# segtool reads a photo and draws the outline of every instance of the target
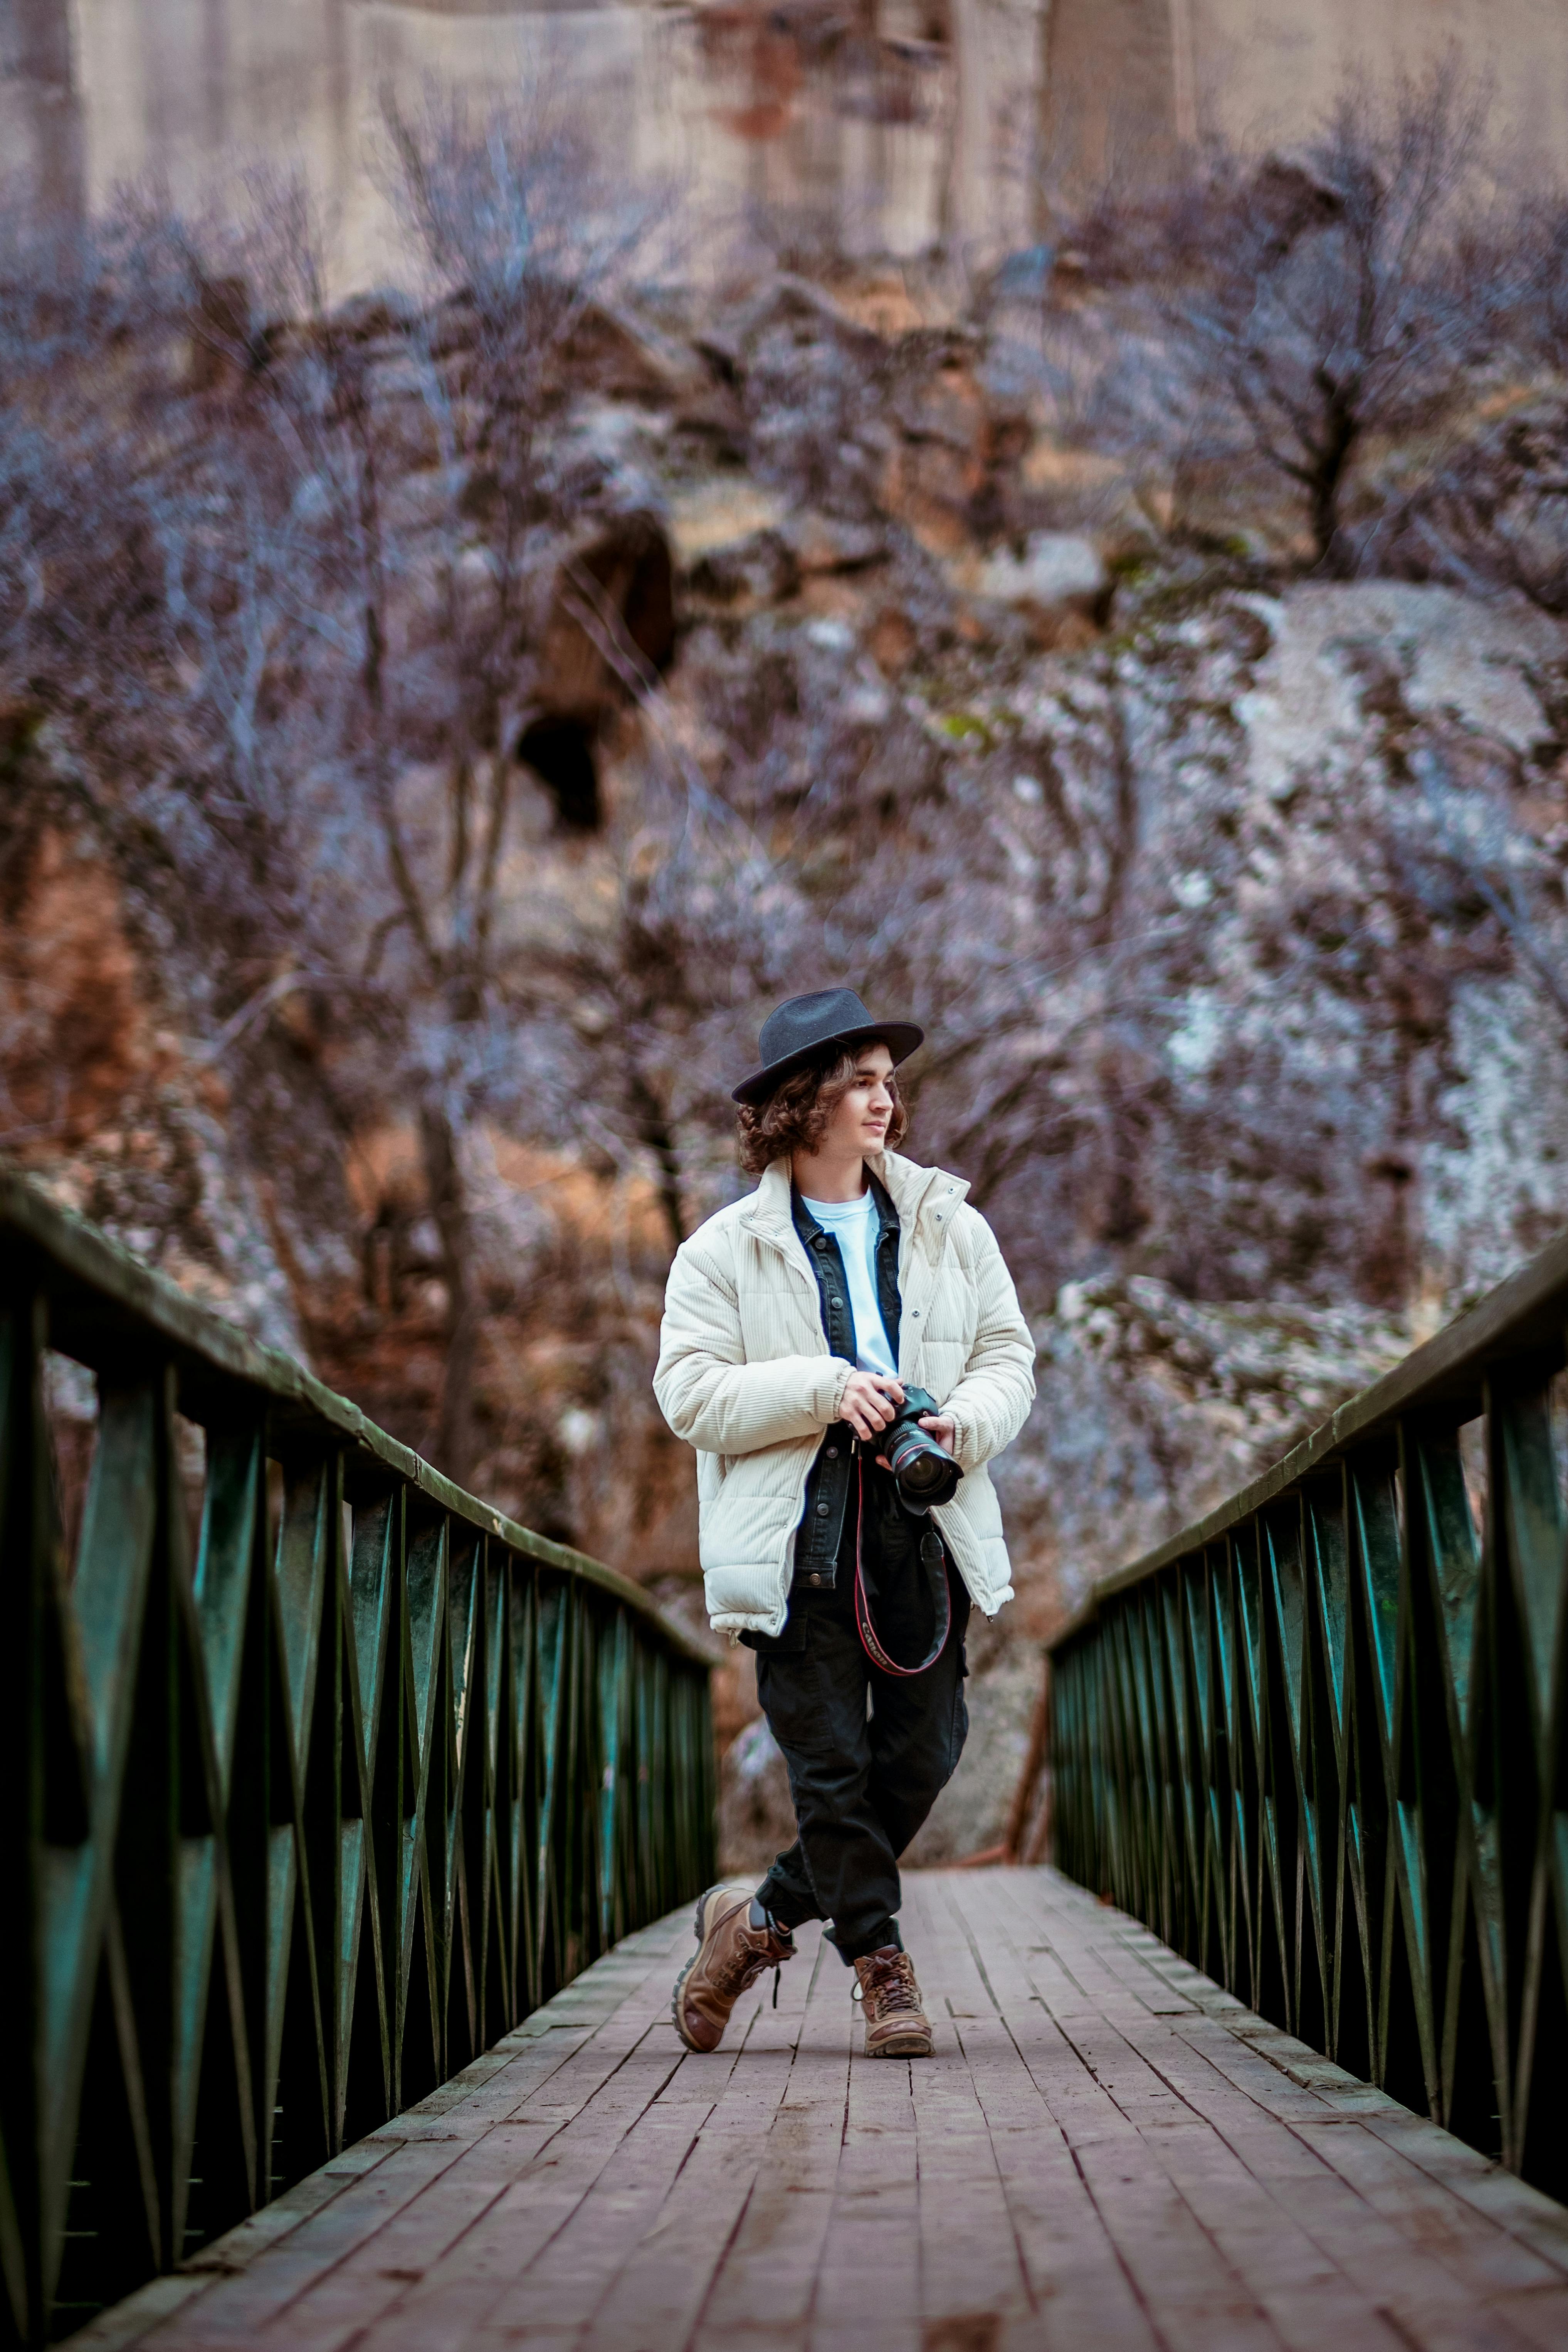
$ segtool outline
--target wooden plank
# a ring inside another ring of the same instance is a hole
[[[994,1880],[981,1885],[965,1885],[961,1907],[951,1884],[947,1895],[973,1940],[984,1946],[985,1979],[1000,2013],[963,2021],[958,2029],[1006,2184],[1009,2208],[1037,2307],[1044,2314],[1043,2341],[1068,2349],[1091,2341],[1111,2352],[1142,2352],[1158,2339],[1068,2145],[1019,2051],[1014,2021],[1026,2032],[1035,1994],[998,1916]]]
[[[760,2057],[776,2054],[775,2035],[794,2033],[786,2051],[789,2071],[743,2213],[722,2254],[691,2340],[691,2352],[727,2352],[739,2341],[756,2352],[803,2352],[811,2318],[818,2269],[835,2205],[848,2099],[852,2021],[847,1973],[840,1959],[814,1927],[796,1932],[801,1955],[784,1974],[779,2022],[770,2010],[761,2013],[747,2046]],[[784,2004],[802,1984],[796,1968],[805,1974],[799,2017],[792,2025]]]
[[[232,2269],[159,2283],[117,2335],[94,2323],[91,2351],[221,2352],[244,2337],[310,2352],[496,2352],[522,2341],[541,2352],[1553,2352],[1568,2329],[1568,2218],[1441,2134],[1247,2012],[1122,1919],[1045,1870],[910,1875],[903,1920],[936,2033],[930,2062],[866,2061],[849,1975],[815,1929],[803,1930],[773,2009],[771,1979],[744,1998],[718,2054],[685,2053],[668,2019],[668,1990],[690,1929],[685,1913],[626,1948],[442,2092],[347,2157],[232,2236]]]
[[[989,2016],[980,2012],[954,2021],[1006,2187],[1009,2211],[1036,2307],[1044,2315],[1044,2341],[1065,2347],[1091,2340],[1110,2347],[1143,2347],[1156,2341],[1151,2326],[1060,2127],[1020,2053],[1015,2022],[1026,2032],[1034,1996],[1011,1948],[995,1932],[987,1890],[964,1886],[963,1906],[967,1933],[984,1947],[985,1983],[997,2006]]]
[[[624,2063],[624,2053],[576,2035],[534,2040],[513,2071],[484,2086],[493,2096],[510,2090],[510,2116],[484,2115],[474,2127],[449,2115],[426,2138],[397,2144],[391,2158],[367,2181],[249,2267],[216,2305],[206,2324],[216,2336],[235,2341],[279,2326],[303,2352],[335,2345],[392,2303],[427,2269],[433,2252],[470,2226],[528,2168]]]
[[[1047,2107],[1061,2127],[1105,2229],[1162,2339],[1179,2352],[1203,2352],[1203,2347],[1275,2347],[1282,2340],[1250,2292],[1201,2226],[1143,2137],[1094,2077],[1063,2028],[1040,2002],[1023,2001],[1007,2015],[1008,2030]],[[1038,1911],[1018,1913],[1019,1890],[1002,1885],[991,1919],[996,1930],[1038,1924]],[[1014,1953],[1028,1977],[1032,1955],[1013,1940]],[[1060,1943],[1064,1922],[1052,1917],[1053,1941]],[[1000,1877],[1026,1879],[1035,1874],[1008,1873]],[[1083,1955],[1073,1952],[1074,1977]]]
[[[576,2171],[586,2176],[570,2210],[546,2236],[530,2203],[531,2237],[542,2239],[528,2261],[514,2266],[504,2291],[464,2340],[477,2348],[513,2343],[524,2336],[531,2345],[564,2347],[577,2343],[586,2319],[657,2217],[735,2062],[718,2052],[709,2059],[710,2091],[649,2099],[626,2130],[584,2135]],[[545,2192],[557,2212],[577,2183],[570,2174]],[[539,2183],[536,2173],[518,2200],[519,2208]],[[428,2341],[404,2332],[402,2342]],[[659,2051],[668,2058],[668,2042],[660,2035]],[[661,2087],[673,2089],[673,2067]],[[443,2296],[437,2305],[445,2321],[447,2304]]]
[[[273,2249],[267,2250],[183,2317],[182,2339],[194,2325],[203,2345],[248,2343],[282,2318],[288,2325],[293,2307],[322,2281],[341,2276],[342,2263],[367,2242],[380,2237],[385,2227],[455,2162],[466,2144],[455,2136],[451,2143],[398,2144],[376,2171]]]
[[[1164,2021],[1127,2013],[1120,2027],[1104,2019],[1077,2019],[1069,2029],[1100,2081],[1148,2137],[1178,2189],[1288,2341],[1311,2343],[1320,2329],[1345,2341],[1388,2346],[1394,2314],[1384,2315],[1380,2299],[1397,2276],[1402,2246],[1380,2229],[1373,2263],[1367,2264],[1366,2213],[1352,2198],[1339,2197],[1311,2154],[1279,2124],[1274,2166],[1260,2161],[1260,2132],[1237,2137],[1249,2115],[1266,2126],[1268,2119],[1234,2094],[1229,2133],[1215,2130],[1215,2101],[1194,2105],[1180,2072],[1148,2063],[1163,2046],[1183,2047]],[[1276,2076],[1299,2105],[1318,2103]],[[1407,2299],[1405,2323],[1416,2316]],[[1431,2281],[1428,2269],[1413,2284]],[[1137,2050],[1126,2036],[1142,2037]]]
[[[671,2179],[678,2177],[740,2053],[735,2042],[706,2060],[684,2053],[668,2020],[669,1988],[690,1932],[689,1916],[682,1913],[677,1935],[659,1938],[655,1965],[616,2019],[621,2042],[637,2037],[592,2099],[534,2157],[553,2176],[543,2182],[533,2169],[526,2185],[530,2226],[519,2228],[514,2200],[500,2201],[483,2225],[462,2235],[447,2261],[443,2249],[396,2315],[374,2334],[377,2346],[514,2341],[521,2306],[531,2341],[574,2341],[586,2314],[637,2251],[640,2223],[656,2219]],[[602,2029],[596,2043],[607,2049],[617,2037]],[[572,2088],[569,2076],[552,2088],[558,2093]],[[579,1983],[593,1993],[594,1971]]]
[[[1194,2217],[1288,2345],[1312,2352],[1327,2339],[1349,2352],[1393,2352],[1397,2340],[1385,2320],[1336,2261],[1332,2238],[1326,2242],[1303,2227],[1289,2202],[1276,2198],[1232,2140],[1214,2127],[1214,2119],[1184,2096],[1181,2084],[1161,2074],[1107,2024],[1079,2044],[1098,2079],[1142,2136]],[[1309,2168],[1309,2152],[1299,2150],[1300,2172]],[[1161,2039],[1150,2020],[1152,2042]]]
[[[945,2005],[931,2062],[909,2067],[914,2105],[921,2235],[920,2308],[924,2340],[944,2330],[950,2340],[989,2340],[998,2344],[1023,2343],[1037,2315],[1037,2300],[1023,2256],[995,2145],[963,2036],[996,2022],[996,2003],[953,1910],[939,1888],[916,1881],[905,1914],[919,1962],[929,1973],[929,2006]]]
[[[1369,2205],[1340,2170],[1319,2159],[1313,2147],[1314,2133],[1328,2126],[1307,2122],[1302,2130],[1268,2115],[1216,2075],[1221,2086],[1217,2097],[1204,2096],[1201,2083],[1192,2085],[1194,2095],[1254,2179],[1271,2199],[1277,2213],[1288,2212],[1356,2286],[1371,2307],[1385,2313],[1406,2342],[1427,2344],[1481,2341],[1517,2345],[1521,2338],[1505,2316],[1505,2297],[1470,2293],[1445,2236],[1432,2244],[1397,2225],[1397,2219]],[[1341,2120],[1340,2132],[1360,2137],[1366,2127],[1360,2116]]]
[[[723,2255],[744,2213],[791,2076],[794,2053],[790,2049],[752,2050],[747,2038],[712,2102],[689,2158],[672,2183],[650,2227],[612,2273],[581,2342],[581,2352],[623,2352],[631,2341],[681,2347],[689,2340]],[[715,2058],[691,2059],[683,2074],[713,2079]]]
[[[1425,2260],[1443,2265],[1459,2286],[1482,2298],[1506,2288],[1555,2285],[1561,2275],[1538,2254],[1505,2231],[1494,2228],[1360,2123],[1348,2128],[1327,2117],[1322,2122],[1299,2121],[1292,2126],[1370,2206],[1422,2249]]]
[[[1386,2107],[1367,2116],[1367,2127],[1396,2147],[1414,2164],[1441,2183],[1488,2221],[1521,2241],[1568,2279],[1568,2209],[1434,2125],[1392,2101]]]
[[[1159,2119],[1173,2095],[1215,2130],[1205,2137],[1166,2131],[1160,2139],[1173,2175],[1199,2215],[1251,2283],[1288,2340],[1311,2342],[1314,2327],[1332,2334],[1335,2342],[1360,2340],[1358,2328],[1371,2326],[1369,2342],[1388,2345],[1392,2328],[1405,2341],[1433,2345],[1521,2342],[1511,2324],[1489,2304],[1499,2280],[1464,2277],[1464,2221],[1449,2212],[1444,2219],[1461,2230],[1458,2246],[1447,2229],[1420,2252],[1343,2178],[1331,2155],[1350,2144],[1343,2137],[1330,2143],[1327,2162],[1313,2148],[1314,2131],[1331,2124],[1363,2137],[1363,2114],[1334,2115],[1321,2091],[1306,2088],[1259,2059],[1255,2033],[1245,2037],[1253,2097],[1241,2094],[1192,2047],[1195,2033],[1152,2020],[1127,2026],[1142,2045],[1117,2053],[1118,2031],[1104,2020],[1078,2027],[1098,2077],[1135,2120],[1143,2107]],[[1548,2267],[1525,2254],[1526,2270],[1515,2263],[1507,2240],[1492,2231],[1489,2255],[1502,2277],[1521,2288],[1550,2284]],[[1205,2021],[1205,2042],[1237,2039],[1217,2021]],[[1468,2285],[1482,2308],[1455,2302]],[[1452,2283],[1437,2286],[1443,2270],[1453,2272]],[[1271,2111],[1289,2107],[1289,2122]]]
[[[640,2053],[666,2061],[668,2068],[662,2085],[626,2135],[563,2229],[502,2300],[476,2342],[507,2339],[525,2315],[531,2339],[540,2331],[578,2329],[636,2253],[647,2231],[659,2221],[665,2201],[731,2079],[743,2048],[744,2033],[732,2031],[721,2050],[703,2055],[685,2052],[662,2010],[649,2027]]]
[[[854,1979],[833,1956],[838,2000],[849,2022],[850,2064],[843,2144],[831,2216],[821,2252],[808,2341],[813,2352],[862,2352],[872,2340],[888,2352],[920,2352],[920,2207],[910,2060],[867,2060],[858,2010],[850,1998]]]
[[[191,2267],[203,2274],[201,2297],[165,2311],[158,2281],[116,2308],[121,2340],[220,2345],[258,2335],[382,2234],[386,2225],[475,2147],[489,2141],[487,2162],[526,2166],[535,2147],[505,2139],[505,2121],[542,2093],[532,2141],[546,2140],[571,2111],[571,2095],[542,2131],[552,2079],[585,2053],[591,2036],[584,2023],[558,2024],[570,2007],[584,2008],[580,1990],[574,2005],[558,1996],[469,2069],[201,2252]],[[667,1964],[671,1923],[659,1923],[661,1933],[629,1939],[587,1974],[597,1979],[594,1997],[605,2024]],[[591,2095],[596,2074],[577,2076],[577,2102]],[[589,2068],[619,2063],[607,2046]],[[143,2305],[152,2305],[151,2326],[138,2326]],[[371,2294],[370,2310],[387,2300]],[[390,2258],[380,2268],[404,2268]],[[402,2281],[382,2282],[396,2293]]]
[[[197,2307],[182,2298],[177,2341],[233,2342],[257,2335],[388,2222],[455,2162],[470,2141],[468,2134],[457,2128],[412,2145],[384,2131],[354,2147],[195,2257],[188,2272],[206,2298]],[[165,2317],[158,2281],[108,2314],[124,2329],[134,2328],[146,2302],[154,2307],[153,2327],[162,2330]],[[150,2331],[142,2328],[120,2339],[135,2342]],[[558,2066],[570,2053],[563,2049],[548,2059]]]
[[[110,2307],[72,2334],[70,2340],[83,2347],[85,2352],[127,2352],[127,2347],[145,2342],[155,2328],[184,2312],[185,2306],[208,2289],[209,2280],[174,2273],[155,2279],[135,2295]]]
[[[1560,2352],[1568,2340],[1568,2290],[1561,2286],[1512,2291],[1494,2298],[1490,2308],[1540,2352]]]
[[[1238,2037],[1211,2027],[1204,2035],[1184,2029],[1179,2043],[1218,2087],[1210,2089],[1195,2070],[1189,2078],[1193,2093],[1260,2179],[1277,2182],[1297,2213],[1337,2251],[1345,2266],[1379,2289],[1403,2280],[1402,2292],[1419,2299],[1437,2269],[1447,2273],[1453,2293],[1493,2304],[1504,2291],[1543,2294],[1562,2286],[1564,2268],[1523,2235],[1498,2226],[1479,2206],[1406,2157],[1399,2143],[1407,2124],[1416,2144],[1457,2151],[1460,2144],[1375,2093],[1369,2107],[1365,2086],[1349,2082],[1345,2096],[1294,2085]],[[1548,2203],[1468,2150],[1451,2158],[1457,2175],[1478,2185],[1489,2172],[1521,2194],[1521,2221],[1536,2203]],[[1562,2242],[1551,2211],[1544,2217],[1546,2242]],[[1185,2062],[1173,2053],[1163,2063],[1179,2071]],[[1305,2148],[1316,2162],[1304,2168],[1297,2152]]]
[[[1087,1948],[1110,1978],[1152,2014],[1194,2014],[1196,2007],[1189,1992],[1178,1990],[1165,1972],[1150,1959],[1135,1939],[1107,1932],[1087,1940]],[[1156,1954],[1165,1954],[1168,1949],[1151,1937],[1145,1939]]]
[[[447,2227],[453,2215],[433,2209],[425,2244],[410,2243],[396,2293],[383,2303],[380,2322],[363,2339],[382,2349],[478,2343],[529,2271],[569,2223],[621,2146],[674,2074],[683,2054],[668,2021],[668,1955],[655,1963],[647,1980],[575,2054],[476,2147],[473,2162],[496,2183],[496,2193],[465,2227]]]

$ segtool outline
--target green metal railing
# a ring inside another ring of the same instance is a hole
[[[1568,1320],[1568,1236],[1344,1408],[1276,1468],[1206,1519],[1108,1580],[1051,1645],[1055,1853],[1062,1869],[1131,1913],[1257,2011],[1554,2194],[1568,2197],[1568,1580],[1564,1558],[1563,1342]]]
[[[0,1820],[4,1820],[7,2012],[0,2040],[0,2336],[38,2343],[184,2256],[463,2066],[618,1937],[691,1895],[712,1876],[715,1788],[706,1653],[627,1580],[520,1528],[456,1487],[286,1358],[258,1348],[15,1179],[0,1175],[0,1549],[6,1605],[0,1656]],[[94,1418],[73,1425],[77,1475],[52,1443],[48,1391],[62,1367],[70,1359]]]

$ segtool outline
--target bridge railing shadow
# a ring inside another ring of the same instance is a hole
[[[0,2339],[41,2343],[182,2258],[463,2068],[620,1937],[666,1912],[712,1878],[715,1790],[706,1650],[624,1577],[521,1528],[458,1488],[284,1356],[260,1348],[17,1179],[0,1174],[0,1552],[6,1585],[0,1669],[0,1767],[10,2000],[0,2046]]]
[[[1561,2199],[1568,2188],[1568,1615],[1564,1493],[1568,1444],[1568,1234],[1339,1412],[1275,1468],[1201,1522],[1100,1584],[1049,1647],[1051,1807],[1056,1860],[1073,1877],[1132,1914],[1256,2011]]]

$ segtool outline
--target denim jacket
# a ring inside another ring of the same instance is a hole
[[[850,1489],[856,1441],[852,1426],[841,1421],[827,1427],[806,1483],[803,1515],[795,1542],[793,1586],[825,1590],[832,1588]],[[792,1191],[793,1221],[817,1280],[823,1325],[833,1355],[855,1362],[857,1343],[843,1256],[837,1238],[816,1223],[797,1189]],[[868,1178],[880,1226],[875,1250],[878,1299],[889,1346],[897,1362],[901,1307],[897,1274],[901,1223],[889,1196],[874,1176]]]

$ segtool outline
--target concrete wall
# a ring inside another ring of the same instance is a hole
[[[1127,173],[1156,173],[1172,159],[1177,137],[1175,53],[1172,0],[1048,0],[1041,153],[1046,182],[1057,202],[1068,205]]]
[[[427,81],[488,94],[544,88],[574,105],[605,168],[682,226],[670,265],[700,274],[767,253],[919,254],[940,242],[979,262],[1033,242],[1052,215],[1118,172],[1157,168],[1204,129],[1268,140],[1300,136],[1345,79],[1415,65],[1450,42],[1496,85],[1495,118],[1520,168],[1536,171],[1568,154],[1568,0],[867,0],[851,39],[822,36],[843,7],[772,11],[745,0],[674,9],[653,0],[0,0],[0,130],[11,172],[47,209],[103,205],[119,181],[152,177],[184,205],[202,202],[256,162],[304,167],[335,220],[342,281],[364,284],[395,269],[390,220],[369,162],[383,89],[414,100]]]
[[[1045,182],[1060,205],[1071,206],[1114,175],[1160,171],[1177,142],[1215,133],[1247,142],[1288,142],[1307,133],[1346,86],[1373,87],[1451,52],[1479,87],[1490,88],[1492,123],[1504,154],[1520,172],[1557,171],[1568,159],[1568,0],[1047,0],[1047,88],[1042,147]]]
[[[1197,121],[1239,136],[1274,138],[1300,134],[1350,79],[1362,83],[1414,68],[1450,47],[1494,89],[1494,121],[1518,161],[1538,167],[1568,163],[1568,6],[1563,0],[1184,0],[1190,10]]]
[[[82,134],[69,0],[0,0],[0,184],[8,198],[47,217],[69,219],[79,216],[84,201]]]

